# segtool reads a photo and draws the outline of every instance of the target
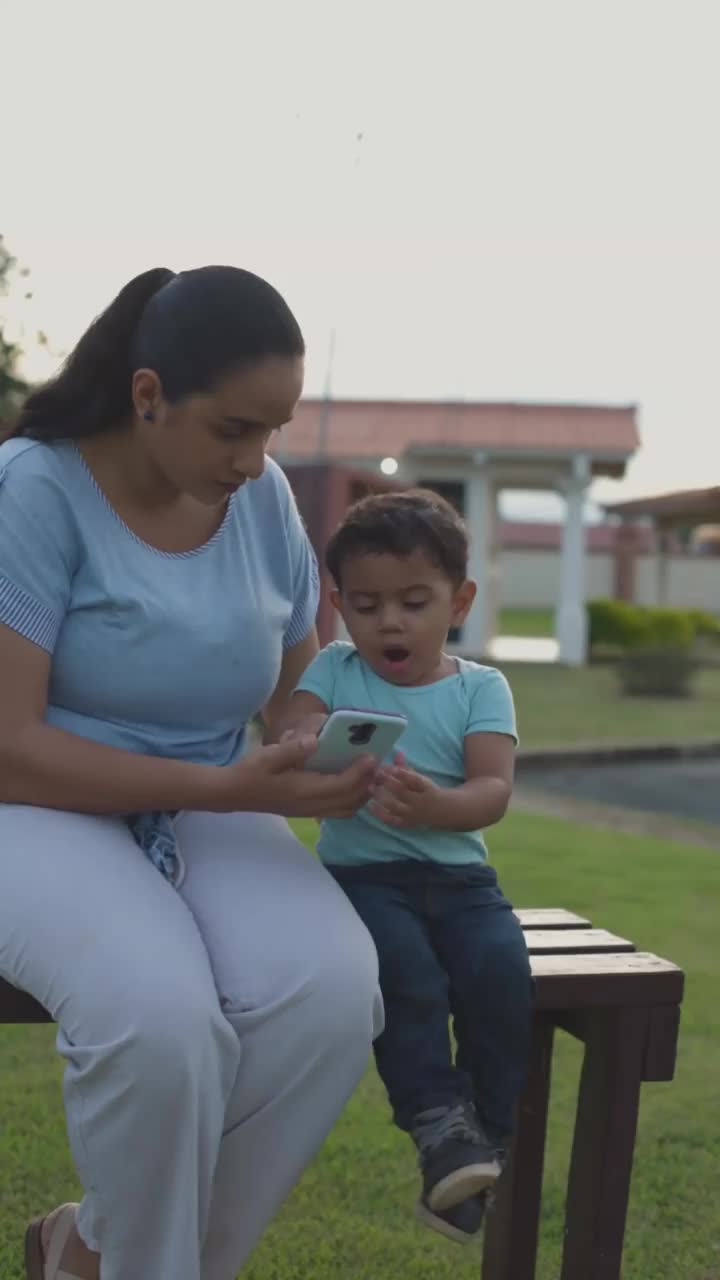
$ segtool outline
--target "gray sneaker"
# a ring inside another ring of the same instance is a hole
[[[433,1108],[418,1114],[412,1124],[411,1135],[418,1149],[420,1166],[423,1177],[423,1191],[421,1203],[433,1211],[450,1209],[494,1184],[500,1175],[501,1166],[494,1148],[482,1129],[473,1105],[467,1101],[451,1106]]]

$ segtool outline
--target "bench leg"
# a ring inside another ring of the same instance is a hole
[[[581,1076],[566,1206],[565,1239],[561,1280],[620,1280],[622,1255],[648,1025],[648,1009],[640,1008],[600,1009],[587,1015],[584,1062]]]
[[[536,1263],[548,1105],[550,1089],[554,1025],[547,1015],[536,1014],[535,1019],[527,1085],[518,1108],[518,1125],[507,1166],[499,1182],[495,1207],[487,1217],[482,1268],[482,1280],[535,1280]]]

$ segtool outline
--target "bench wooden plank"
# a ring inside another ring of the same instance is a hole
[[[564,1010],[602,1006],[678,1005],[682,1001],[684,978],[683,971],[670,962],[649,953],[636,952],[624,954],[564,955],[558,954],[532,956],[531,966],[536,985],[536,1008]]]
[[[527,908],[519,908],[514,912],[524,930],[533,929],[545,930],[549,929],[560,930],[591,927],[591,921],[575,913],[558,908],[543,908],[539,909]]]
[[[524,936],[530,955],[558,954],[628,953],[636,950],[632,942],[603,929],[579,929],[533,930],[526,930]]]

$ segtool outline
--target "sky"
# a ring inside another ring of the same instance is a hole
[[[325,385],[331,331],[337,332],[331,382],[335,396],[638,403],[642,445],[623,482],[598,481],[592,495],[610,501],[676,488],[720,483],[720,78],[717,73],[720,15],[718,0],[416,0],[252,0],[105,4],[92,0],[2,0],[0,232],[31,275],[32,300],[18,286],[4,305],[14,332],[23,332],[29,373],[42,377],[129,277],[151,266],[187,267],[226,261],[263,273],[284,292],[304,328],[309,352],[306,391],[319,394]],[[37,328],[49,335],[50,354],[33,346]]]

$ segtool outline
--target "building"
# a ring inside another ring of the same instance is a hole
[[[653,528],[657,543],[656,597],[659,605],[672,603],[671,580],[672,556],[679,540],[695,546],[697,552],[718,555],[711,532],[720,522],[720,487],[709,488],[667,493],[662,495],[607,505],[605,510],[618,524],[617,596],[627,600],[635,600],[637,592],[638,535],[643,526]],[[714,601],[706,598],[695,605],[714,612]],[[701,528],[705,530],[704,538],[697,536]]]
[[[384,473],[403,485],[428,485],[452,500],[465,516],[472,538],[470,572],[478,585],[478,600],[455,647],[472,656],[484,655],[494,634],[499,595],[498,496],[503,489],[556,491],[566,499],[555,624],[561,662],[581,666],[586,656],[584,502],[593,479],[601,477],[623,478],[629,460],[639,446],[635,407],[499,403],[327,400],[308,400],[300,403],[294,421],[277,443],[276,456],[292,478],[297,468],[342,468],[350,475],[382,478]],[[308,516],[307,502],[299,498],[301,510]],[[317,488],[312,504],[319,502]]]

